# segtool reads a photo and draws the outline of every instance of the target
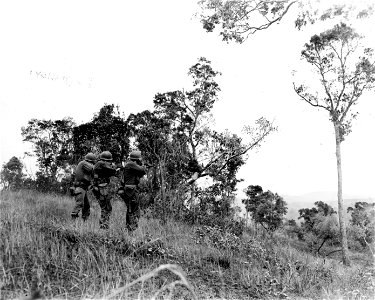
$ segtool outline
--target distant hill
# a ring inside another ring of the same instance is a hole
[[[337,210],[338,206],[337,201],[337,196],[336,192],[332,192],[326,191],[328,192],[314,192],[305,194],[298,196],[294,196],[284,195],[282,196],[288,205],[288,211],[286,217],[288,219],[293,219],[297,220],[299,216],[298,210],[304,208],[313,208],[315,201],[322,201],[328,204]],[[369,198],[354,196],[356,195],[344,195],[344,203],[345,209],[350,206],[354,206],[355,202],[367,202],[371,203],[375,202],[375,199],[368,197]]]
[[[295,196],[285,195],[281,195],[287,203],[288,207],[288,211],[286,215],[286,219],[295,219],[297,222],[299,215],[298,210],[304,208],[313,208],[316,201],[322,201],[330,205],[336,210],[338,209],[337,200],[337,193],[330,191],[321,191],[319,192],[312,192],[301,195]],[[371,203],[375,202],[375,199],[370,197],[362,197],[354,195],[344,195],[344,201],[345,209],[350,206],[354,206],[355,202],[366,202]],[[236,203],[241,209],[243,213],[246,212],[240,198],[236,198]]]

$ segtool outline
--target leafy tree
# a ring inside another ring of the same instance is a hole
[[[315,207],[311,208],[304,208],[299,210],[300,217],[299,215],[298,219],[304,218],[304,223],[303,221],[302,226],[307,232],[313,230],[314,223],[313,222],[314,219],[313,218],[318,214],[318,210]]]
[[[23,165],[21,161],[16,157],[12,157],[7,163],[3,164],[0,176],[2,185],[7,189],[19,189],[22,185],[24,175],[22,169],[23,171]]]
[[[221,228],[234,233],[237,235],[241,235],[243,230],[243,222],[236,221],[237,207],[234,206],[236,185],[243,180],[237,178],[237,174],[238,170],[245,162],[242,156],[239,156],[225,162],[225,163],[218,161],[217,165],[214,164],[210,166],[210,177],[212,180],[212,184],[206,188],[198,188],[196,191],[196,198],[194,203],[190,203],[190,207],[193,211],[192,218],[194,222]],[[226,132],[223,134],[217,134],[217,139],[214,141],[221,141],[220,146],[216,145],[223,152],[227,151],[225,147],[232,147],[239,143],[241,143],[241,139],[235,135],[227,136],[230,133]],[[222,139],[218,138],[221,136],[225,137]],[[231,143],[227,143],[229,140]]]
[[[348,207],[347,210],[348,213],[351,213],[351,218],[350,222],[355,225],[361,225],[365,226],[371,222],[375,216],[375,203],[360,202],[356,202],[353,209],[353,207]]]
[[[129,125],[134,133],[137,148],[142,151],[146,161],[150,162],[154,167],[149,175],[151,190],[160,189],[160,193],[162,205],[167,205],[165,200],[172,191],[180,188],[181,184],[195,172],[199,171],[201,167],[191,159],[191,155],[189,149],[188,139],[183,135],[176,133],[171,129],[174,121],[169,121],[165,118],[161,118],[156,112],[152,113],[147,110],[139,114],[130,116],[128,120]],[[225,166],[219,164],[220,170],[216,169],[212,165],[212,170],[217,172],[212,172],[213,186],[205,190],[197,189],[198,200],[197,207],[204,203],[205,209],[202,213],[213,214],[222,216],[225,211],[229,216],[230,205],[233,201],[234,197],[233,193],[238,180],[236,176],[238,169],[244,162],[242,157],[238,157],[228,162]],[[222,134],[216,133],[216,141],[222,141],[220,148],[224,149],[230,145],[225,146],[225,142],[231,139],[225,136],[229,133]],[[173,201],[180,209],[183,205],[183,199],[178,199],[178,197],[174,197]],[[239,138],[233,135],[231,143],[240,142]],[[220,202],[217,197],[208,197],[208,194],[212,195],[214,190],[216,195],[222,200]],[[170,199],[168,205],[171,206]]]
[[[309,43],[306,43],[302,52],[302,59],[309,63],[320,78],[320,83],[321,89],[313,90],[304,85],[297,85],[293,83],[295,91],[300,98],[312,106],[317,108],[321,108],[327,111],[334,128],[335,135],[338,179],[338,208],[343,251],[343,259],[345,264],[349,266],[348,250],[343,209],[342,186],[341,153],[341,144],[344,140],[344,137],[351,132],[351,125],[358,113],[352,111],[364,91],[374,87],[375,77],[375,67],[372,58],[373,50],[369,48],[364,48],[361,56],[355,61],[353,57],[359,50],[359,44],[361,37],[350,27],[342,23],[333,28],[311,38]]]
[[[340,234],[339,231],[339,226],[337,218],[335,214],[332,214],[326,215],[322,212],[320,212],[312,218],[314,219],[313,224],[314,224],[313,229],[314,234],[320,239],[323,241],[321,243],[317,250],[318,254],[320,250],[326,242],[326,241],[331,240],[337,240]]]
[[[205,58],[200,58],[197,63],[190,68],[188,74],[193,79],[193,89],[189,91],[176,91],[158,94],[154,98],[155,112],[160,116],[170,121],[172,133],[178,135],[180,139],[185,139],[189,147],[190,165],[197,164],[200,149],[199,148],[206,136],[207,130],[207,126],[210,121],[210,112],[214,104],[218,99],[218,93],[220,89],[218,84],[215,80],[220,73],[212,69],[210,61]]]
[[[75,162],[81,160],[88,152],[92,152],[98,154],[103,151],[110,151],[112,154],[115,162],[120,163],[125,158],[129,151],[129,134],[127,122],[125,121],[118,108],[113,104],[105,104],[100,110],[98,114],[94,115],[93,119],[89,122],[75,127],[73,131],[74,157]]]
[[[283,199],[283,198],[276,193],[269,191],[264,192],[261,186],[255,185],[249,185],[245,190],[246,198],[241,201],[245,204],[246,211],[250,212],[255,222],[262,225],[266,230],[270,232],[274,231],[282,225],[284,215],[287,213],[287,203]]]
[[[335,19],[342,22],[347,22],[352,19],[363,19],[368,17],[373,14],[374,10],[374,4],[363,2],[354,2],[350,4],[338,0],[336,1],[324,1],[325,3],[321,1],[299,1],[299,11],[298,16],[295,21],[296,28],[300,29],[305,26],[309,24],[313,24],[319,21],[323,21]]]
[[[178,190],[181,183],[189,175],[189,157],[186,139],[181,138],[181,136],[172,130],[172,125],[173,121],[155,112],[145,111],[134,115],[130,115],[127,121],[132,135],[135,139],[135,146],[141,151],[145,161],[153,166],[148,173],[147,190],[151,203],[158,199],[154,205],[154,211],[165,220],[167,214],[177,214],[182,207],[182,199],[170,196],[172,192]]]
[[[172,129],[172,120],[168,119],[164,116],[162,116],[156,112],[145,111],[135,115],[130,115],[128,119],[129,127],[135,140],[135,144],[138,149],[141,150],[146,161],[157,168],[164,168],[164,173],[168,172],[169,184],[174,187],[181,182],[182,178],[187,176],[189,176],[183,173],[188,173],[190,167],[189,164],[189,155],[187,147],[188,147],[186,139],[181,138],[181,135],[175,133]]]
[[[351,213],[350,225],[357,228],[355,238],[360,242],[363,247],[365,247],[374,241],[375,231],[375,203],[359,202],[355,202],[354,208],[350,206],[347,210],[348,213]]]
[[[209,176],[212,181],[212,185],[206,189],[198,189],[196,205],[201,208],[206,207],[208,213],[223,218],[233,217],[232,203],[234,203],[237,183],[244,180],[237,178],[237,173],[240,167],[246,162],[242,155],[235,156],[236,151],[244,148],[241,138],[235,134],[232,134],[227,131],[220,133],[215,131],[211,131],[203,144],[206,152],[197,172],[197,177]],[[233,157],[228,159],[230,152]]]
[[[200,154],[201,162],[200,167],[196,174],[195,178],[191,178],[189,182],[194,182],[196,179],[208,176],[217,180],[219,175],[225,171],[232,175],[236,173],[238,169],[245,161],[245,155],[251,150],[258,148],[269,134],[277,129],[273,124],[264,118],[260,118],[255,122],[255,126],[247,126],[243,129],[247,140],[245,143],[241,138],[234,134],[229,134],[228,132],[219,134],[213,131],[207,131],[206,140],[201,144],[203,145],[201,155]],[[239,181],[232,181],[232,186],[235,183]]]
[[[177,104],[172,95],[182,95],[176,92],[163,94],[171,103],[163,103],[153,112],[145,111],[139,114],[130,116],[128,120],[130,126],[133,132],[138,149],[142,151],[146,160],[150,162],[154,165],[153,172],[155,176],[153,176],[154,182],[153,187],[160,187],[162,201],[164,204],[168,193],[175,189],[180,189],[182,184],[196,172],[201,171],[201,166],[197,160],[203,152],[198,148],[202,147],[203,139],[199,143],[197,135],[203,134],[193,127],[197,126],[188,122],[189,115],[182,115],[186,112]],[[229,176],[235,177],[235,168],[224,175],[224,170],[218,175],[218,180],[224,181]],[[195,114],[197,124],[203,114],[199,115],[197,104]],[[160,100],[163,95],[159,94],[156,97]],[[177,112],[181,112],[179,118]],[[207,106],[204,110],[208,111]],[[183,203],[179,202],[180,207]]]
[[[374,6],[369,4],[365,5],[352,5],[344,4],[339,1],[329,3],[330,7],[323,6],[321,1],[295,0],[262,0],[258,1],[254,0],[200,0],[199,4],[201,12],[197,14],[204,28],[208,32],[213,32],[218,26],[223,41],[242,43],[251,35],[257,32],[265,30],[274,24],[278,24],[285,16],[290,11],[292,6],[298,6],[297,16],[295,20],[295,26],[300,29],[308,24],[313,24],[318,21],[324,21],[328,19],[339,18],[346,21],[349,17],[364,18],[372,14]]]
[[[283,228],[288,236],[293,238],[296,237],[300,240],[303,240],[304,238],[304,231],[302,227],[293,219],[288,219],[290,220],[285,220]]]
[[[72,153],[73,147],[73,128],[75,124],[71,118],[63,118],[65,119],[55,121],[49,120],[43,120],[33,119],[29,121],[27,126],[21,128],[21,133],[25,141],[32,143],[39,167],[39,175],[47,178],[52,182],[56,180],[56,175],[59,168],[64,165],[66,160],[70,158],[68,153]]]
[[[315,218],[319,213],[323,216],[330,216],[336,213],[332,207],[322,201],[318,201],[314,203],[315,207],[311,208],[304,208],[299,210],[299,215],[298,219],[302,219],[304,220],[302,224],[302,226],[306,232],[313,231],[315,224],[316,219]]]
[[[193,65],[189,70],[189,74],[193,80],[193,89],[189,91],[177,91],[161,94],[157,94],[154,101],[155,107],[155,113],[162,118],[170,121],[170,128],[171,132],[182,144],[186,144],[188,148],[186,155],[188,155],[190,170],[195,172],[195,177],[190,179],[189,183],[194,183],[196,179],[206,176],[215,177],[225,169],[230,161],[237,159],[242,156],[249,150],[259,145],[267,135],[275,129],[270,122],[263,118],[259,119],[255,127],[247,127],[246,131],[253,139],[247,144],[243,144],[241,139],[238,136],[227,133],[222,134],[211,130],[209,126],[212,122],[212,118],[210,113],[214,104],[218,99],[218,93],[220,89],[215,79],[220,73],[212,69],[210,61],[204,58],[200,58],[197,64]]]
[[[157,189],[160,193],[161,203],[168,203],[171,209],[175,203],[178,207],[177,211],[185,206],[185,202],[189,196],[188,207],[195,210],[203,203],[211,199],[212,203],[206,207],[229,207],[233,201],[236,184],[240,181],[236,177],[239,167],[244,164],[247,151],[259,147],[266,136],[275,129],[270,122],[263,118],[259,119],[254,127],[246,127],[245,131],[250,138],[245,144],[239,136],[226,132],[220,133],[211,129],[212,118],[211,111],[218,98],[220,88],[215,79],[220,73],[212,69],[210,61],[201,57],[189,70],[188,75],[193,79],[193,87],[189,90],[180,90],[156,94],[154,100],[155,110],[130,115],[127,121],[131,135],[135,140],[135,146],[141,151],[146,160],[154,166],[150,174],[152,178],[148,183],[154,195]],[[212,178],[212,186],[206,191],[197,188],[195,183],[197,179],[206,176]],[[217,197],[206,197],[211,190],[219,191]],[[219,198],[221,203],[216,203]]]
[[[313,235],[317,242],[321,241],[320,245],[317,250],[318,253],[325,243],[329,240],[336,240],[339,234],[338,227],[337,219],[335,215],[336,211],[332,207],[326,203],[322,201],[317,201],[314,203],[315,207],[309,208],[304,208],[299,210],[300,215],[298,219],[302,219],[305,220],[301,223],[301,227],[303,230],[303,236],[307,239]]]
[[[199,3],[202,10],[200,17],[204,29],[209,32],[212,32],[216,26],[221,25],[220,35],[222,36],[223,41],[233,41],[241,43],[248,38],[248,36],[256,32],[267,29],[273,24],[279,22],[287,13],[290,8],[296,1],[270,1],[240,0],[224,1],[226,0],[201,0]]]
[[[211,175],[212,183],[208,188],[201,188],[197,189],[197,200],[193,208],[199,208],[204,220],[208,218],[214,218],[216,223],[220,223],[216,220],[221,219],[223,220],[228,219],[233,220],[237,211],[233,206],[235,199],[235,195],[237,183],[244,180],[237,178],[237,173],[239,169],[245,162],[243,156],[239,156],[224,162],[219,160],[213,164],[205,171],[207,175]],[[237,147],[242,147],[241,140],[237,135],[233,135],[228,132],[220,134],[215,132],[215,139],[211,140],[214,145],[213,149],[222,153],[224,153],[230,149],[234,149]]]
[[[181,178],[187,176],[191,177],[180,186],[190,188],[190,206],[199,205],[198,201],[204,201],[203,198],[197,200],[196,196],[198,192],[195,183],[197,179],[208,176],[220,191],[222,202],[231,201],[237,182],[236,175],[240,166],[244,164],[244,156],[249,150],[260,146],[267,135],[276,129],[267,119],[260,118],[253,127],[248,126],[244,129],[248,139],[246,143],[238,136],[229,132],[219,133],[211,129],[212,118],[211,113],[213,106],[218,99],[220,88],[215,78],[221,74],[211,68],[211,62],[205,58],[201,58],[189,70],[188,74],[193,79],[193,89],[189,90],[175,91],[156,95],[154,100],[155,110],[154,114],[168,123],[169,136],[168,141],[172,141],[173,149],[178,149],[179,156],[173,156],[182,163]]]
[[[330,216],[337,213],[331,206],[326,203],[325,203],[322,201],[318,201],[314,203],[317,208],[318,212],[318,213],[322,213],[325,216]]]

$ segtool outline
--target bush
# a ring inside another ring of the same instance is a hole
[[[288,224],[283,226],[283,230],[287,236],[293,239],[304,240],[304,232],[302,228],[296,224],[290,225]]]
[[[183,221],[189,223],[187,224],[205,225],[209,227],[216,228],[223,231],[233,234],[240,237],[243,233],[245,226],[245,220],[241,219],[237,219],[233,217],[228,216],[223,218],[219,216],[213,214],[209,214],[205,211],[197,211],[185,209],[182,216]]]

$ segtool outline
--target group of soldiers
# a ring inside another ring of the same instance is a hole
[[[140,151],[132,151],[124,167],[116,169],[113,163],[112,155],[109,151],[105,151],[100,154],[98,159],[94,153],[88,153],[83,160],[76,166],[73,193],[75,200],[75,206],[70,216],[74,219],[78,218],[81,211],[82,220],[87,220],[90,214],[90,205],[87,194],[90,188],[98,201],[101,209],[101,214],[99,224],[101,229],[108,229],[110,217],[112,210],[111,199],[113,195],[110,190],[110,177],[117,175],[121,169],[123,173],[121,183],[118,193],[125,203],[127,207],[126,220],[126,226],[129,231],[135,230],[138,226],[138,222],[140,215],[140,209],[138,197],[138,186],[141,177],[146,174],[146,167],[143,165]]]

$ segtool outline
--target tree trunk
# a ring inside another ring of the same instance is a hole
[[[340,148],[342,139],[341,141],[340,124],[334,124],[335,131],[336,149],[337,168],[338,180],[338,210],[339,220],[341,239],[342,249],[343,261],[344,265],[349,266],[350,262],[348,254],[348,248],[346,230],[344,210],[342,191],[342,180],[341,157],[341,150]]]
[[[197,206],[195,202],[196,198],[196,184],[195,182],[191,184],[190,189],[190,209],[194,210],[193,211],[194,219],[194,224],[196,223],[197,217]]]
[[[317,251],[318,255],[321,248],[322,248],[324,244],[329,238],[324,238],[323,242],[322,243],[318,249]]]
[[[160,183],[161,186],[160,189],[162,203],[165,204],[166,200],[166,186],[164,172],[164,166],[161,162],[159,167]]]
[[[165,174],[164,161],[160,161],[159,163],[160,187],[160,195],[163,214],[162,218],[162,222],[165,223],[166,221],[166,189]]]

